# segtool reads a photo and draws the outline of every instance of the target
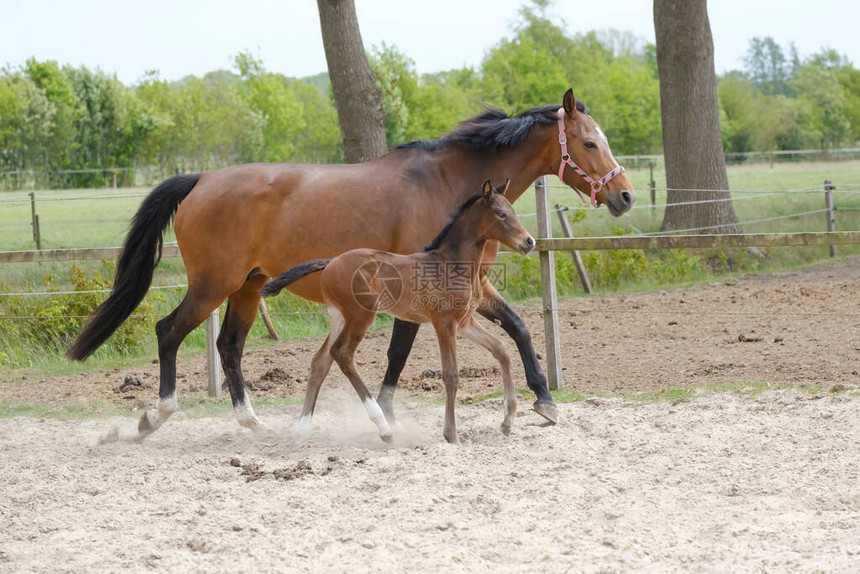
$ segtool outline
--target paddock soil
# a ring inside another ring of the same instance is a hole
[[[31,377],[0,383],[0,403],[66,406],[101,401],[119,406],[127,415],[74,421],[31,417],[0,418],[0,571],[163,570],[226,571],[427,571],[547,572],[798,571],[853,572],[860,568],[860,258],[795,272],[760,275],[678,290],[563,300],[560,305],[565,386],[590,398],[560,405],[560,424],[551,427],[528,408],[533,397],[525,390],[512,434],[502,437],[500,399],[479,400],[501,386],[492,359],[466,341],[461,343],[462,389],[457,414],[462,445],[448,446],[441,438],[442,409],[435,400],[443,395],[433,332],[422,328],[396,400],[401,422],[393,445],[382,444],[344,377],[333,372],[323,390],[310,441],[299,445],[291,429],[299,407],[284,405],[257,409],[272,430],[258,435],[239,428],[229,413],[200,417],[176,415],[146,441],[132,442],[139,414],[156,395],[157,366],[42,379]],[[243,359],[252,397],[301,397],[307,366],[319,340],[305,340],[252,351]],[[373,333],[359,349],[359,369],[375,386],[384,371],[387,333]],[[206,383],[202,359],[180,360],[180,400],[202,393]],[[543,345],[540,305],[517,304],[540,350]],[[524,386],[521,364],[515,358],[515,378]],[[708,389],[692,397],[676,389]]]

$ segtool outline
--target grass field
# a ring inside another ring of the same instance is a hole
[[[837,230],[860,230],[860,161],[824,163],[787,163],[729,167],[729,175],[737,215],[746,232],[825,231],[825,213],[745,224],[824,208],[823,183],[827,178],[836,185]],[[718,260],[725,254],[708,253],[586,254],[595,285],[601,292],[640,290],[710,279],[715,271],[722,273],[793,268],[827,258],[827,247],[773,248],[763,260],[740,251],[728,266],[699,263]],[[36,208],[40,221],[43,249],[82,247],[121,246],[130,219],[149,189],[135,188],[115,190],[91,190],[35,191]],[[44,309],[32,310],[24,299],[0,295],[0,368],[37,368],[54,372],[79,371],[82,366],[65,361],[58,350],[65,344],[58,340],[53,348],[19,348],[20,336],[1,324],[24,323],[33,328],[42,325]],[[627,215],[613,219],[605,209],[591,210],[573,226],[576,236],[597,236],[619,233],[653,232],[659,230],[665,198],[665,175],[655,170],[657,209],[652,209],[648,190],[649,170],[632,170],[628,173],[638,192],[637,206]],[[105,346],[87,364],[87,369],[151,359],[155,354],[155,340],[150,325],[177,305],[185,291],[181,288],[150,291],[141,344],[130,356]],[[69,262],[30,264],[4,264],[0,269],[0,293],[69,289]],[[0,251],[34,249],[29,192],[1,192],[0,197]],[[269,304],[277,330],[285,338],[321,335],[328,327],[319,306],[288,295],[271,300]],[[536,295],[535,262],[512,258],[508,280],[511,290],[502,293],[510,299]],[[186,280],[180,259],[165,259],[157,269],[154,285],[182,285]],[[567,256],[558,254],[560,293],[573,296],[580,292]],[[582,204],[574,192],[550,177],[550,200],[578,210]],[[515,205],[527,227],[536,234],[534,193],[526,192]],[[202,328],[191,334],[183,348],[186,353],[198,353],[206,344]],[[263,326],[258,321],[249,338],[250,347],[268,344]],[[110,278],[100,261],[81,261],[74,264],[89,274],[98,271]],[[768,195],[759,192],[803,189],[812,188],[819,192]],[[860,254],[860,246],[840,246],[840,254]],[[553,214],[554,235],[561,236],[560,224]],[[662,273],[648,273],[654,261],[661,265]],[[390,325],[390,318],[380,315],[378,326]],[[173,241],[172,230],[165,235],[165,241]],[[12,310],[12,300],[17,300],[18,310]]]

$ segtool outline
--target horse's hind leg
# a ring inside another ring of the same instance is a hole
[[[301,415],[296,425],[296,431],[301,442],[307,440],[311,430],[313,414],[320,389],[330,369],[334,359],[331,353],[332,345],[339,335],[344,325],[343,317],[337,309],[329,306],[330,326],[330,331],[323,344],[315,354],[311,362],[305,398]]]
[[[382,410],[363,382],[354,364],[354,358],[355,350],[373,321],[375,314],[371,312],[357,312],[355,316],[345,317],[345,326],[332,345],[330,353],[342,371],[347,377],[364,404],[371,420],[379,428],[379,436],[384,441],[389,443],[392,439],[391,430]]]
[[[243,426],[257,431],[264,426],[255,414],[246,391],[244,378],[241,367],[242,354],[248,333],[256,317],[260,299],[260,289],[267,279],[266,275],[256,275],[252,274],[237,292],[230,295],[221,331],[217,341],[217,346],[225,373],[225,377],[238,423]]]
[[[383,382],[378,394],[378,402],[388,420],[394,423],[395,419],[393,408],[393,398],[397,383],[409,355],[420,325],[399,319],[395,319],[387,355],[388,365]]]
[[[176,394],[176,359],[178,348],[187,335],[195,328],[220,304],[220,300],[209,297],[203,297],[189,290],[184,299],[176,309],[156,324],[160,370],[159,398],[155,409],[146,411],[138,423],[139,438],[143,438],[158,429],[176,410],[178,406]]]
[[[510,371],[510,358],[502,343],[488,332],[472,317],[469,323],[461,328],[461,332],[469,339],[490,351],[499,363],[502,376],[504,393],[505,415],[501,428],[503,434],[507,436],[510,432],[517,407],[517,402],[514,385]]]

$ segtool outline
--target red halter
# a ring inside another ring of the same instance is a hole
[[[622,166],[618,165],[600,179],[596,181],[584,172],[572,159],[568,151],[566,134],[564,127],[564,108],[559,108],[558,113],[559,141],[561,148],[561,159],[558,176],[560,180],[564,183],[563,175],[565,166],[569,166],[583,179],[591,186],[591,205],[596,208],[596,193],[608,182],[616,176],[626,171]],[[578,193],[583,203],[588,204],[581,191],[574,187],[570,186]]]

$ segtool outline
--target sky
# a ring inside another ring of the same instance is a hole
[[[18,67],[31,57],[115,73],[124,84],[137,83],[147,71],[157,70],[163,79],[175,80],[220,69],[233,69],[233,55],[245,50],[263,61],[265,69],[292,77],[302,77],[327,71],[315,0],[33,0],[0,0],[0,66]],[[430,73],[468,66],[478,68],[487,51],[503,37],[511,37],[520,9],[528,0],[354,0],[365,47],[393,45],[414,61],[418,73]],[[860,1],[849,0],[709,0],[708,9],[715,47],[716,73],[740,68],[751,38],[772,36],[784,49],[794,41],[802,57],[832,47],[860,68]],[[654,42],[652,0],[556,0],[547,13],[569,33],[611,29],[629,31],[648,42]]]

